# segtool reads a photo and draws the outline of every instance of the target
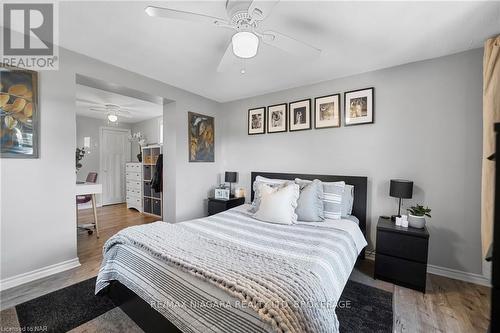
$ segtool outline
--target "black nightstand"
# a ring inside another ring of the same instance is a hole
[[[390,219],[379,218],[377,226],[376,252],[375,259],[375,279],[385,280],[402,286],[421,291],[425,293],[426,283],[428,248],[429,233],[427,228],[422,229],[397,227]]]
[[[209,198],[208,201],[208,216],[213,215],[227,210],[236,207],[245,203],[245,198],[243,197],[241,198],[231,198],[227,200],[221,199]]]

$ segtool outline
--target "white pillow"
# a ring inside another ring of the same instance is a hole
[[[276,188],[281,187],[291,182],[292,181],[280,179],[273,179],[260,176],[257,176],[253,184],[252,184],[254,192],[254,199],[252,203],[252,207],[250,208],[250,212],[254,213],[258,210],[260,203],[260,198],[261,196],[260,189],[262,185],[268,185],[273,188]]]
[[[299,185],[292,183],[285,186],[277,188],[274,188],[268,185],[262,185],[260,188],[261,193],[260,200],[260,204],[256,213],[252,216],[259,220],[266,222],[291,225],[297,222],[297,216],[295,212],[297,205],[297,201],[299,197]]]

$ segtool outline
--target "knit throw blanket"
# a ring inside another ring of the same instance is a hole
[[[338,332],[338,322],[335,312],[335,307],[358,254],[348,234],[326,228],[311,227],[302,225],[278,225],[261,222],[246,217],[250,227],[241,224],[241,215],[239,219],[223,218],[209,218],[174,224],[160,222],[127,228],[121,231],[107,241],[104,247],[104,253],[117,244],[121,244],[138,248],[149,253],[167,264],[189,273],[222,289],[240,301],[240,306],[247,306],[256,311],[261,319],[270,324],[274,331],[291,333],[306,332]],[[346,248],[351,249],[350,253],[346,253]]]

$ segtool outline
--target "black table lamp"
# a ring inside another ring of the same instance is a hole
[[[395,180],[390,180],[390,196],[393,197],[399,198],[399,202],[398,215],[391,216],[391,220],[395,220],[396,217],[401,217],[401,214],[400,214],[402,199],[408,199],[412,198],[413,188],[413,183],[412,181],[397,179],[393,179]]]
[[[230,184],[230,197],[234,197],[233,196],[231,189],[231,184],[237,182],[237,172],[225,172],[225,182],[231,183]]]

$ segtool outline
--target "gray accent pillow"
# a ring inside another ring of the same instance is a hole
[[[352,214],[353,203],[354,197],[354,186],[352,185],[346,184],[343,192],[341,205],[342,205],[341,211],[341,215],[342,217],[346,217]]]
[[[342,198],[345,187],[345,182],[341,181],[342,182],[323,182],[324,200],[324,210],[325,218],[330,219],[340,219],[342,215]]]
[[[300,193],[299,198],[297,202],[297,207],[295,211],[298,217],[298,221],[315,222],[319,222],[324,220],[323,195],[323,187],[322,182],[316,179],[311,182],[296,179],[296,183],[300,188]]]

